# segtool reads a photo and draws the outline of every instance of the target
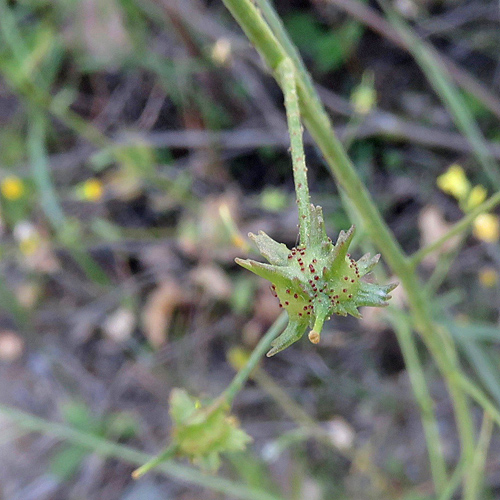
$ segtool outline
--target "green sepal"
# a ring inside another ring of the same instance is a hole
[[[308,321],[304,321],[302,322],[289,320],[289,322],[285,330],[271,343],[272,349],[269,350],[266,356],[269,357],[273,356],[279,352],[283,350],[300,339],[304,334],[306,330],[308,325]]]
[[[360,287],[356,296],[357,307],[365,306],[380,307],[384,307],[388,305],[388,301],[393,297],[389,293],[396,288],[398,284],[396,283],[385,285],[380,285],[372,283],[360,282]]]
[[[261,254],[270,264],[279,265],[284,265],[287,263],[287,259],[290,252],[286,245],[275,241],[271,238],[263,231],[259,231],[258,235],[249,232],[250,239],[255,243]]]
[[[283,273],[280,267],[272,265],[262,263],[248,259],[247,260],[236,258],[235,261],[236,263],[257,275],[271,282],[281,286],[291,286],[291,279]]]

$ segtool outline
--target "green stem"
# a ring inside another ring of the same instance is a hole
[[[295,188],[299,215],[299,231],[301,244],[306,244],[311,225],[311,217],[310,200],[307,177],[307,170],[302,138],[302,129],[294,66],[290,58],[285,58],[279,65],[276,72],[278,80],[281,84],[285,99],[285,103],[291,146],[291,150]]]
[[[397,31],[432,86],[451,115],[457,127],[465,136],[468,140],[479,163],[495,188],[500,188],[500,171],[488,148],[484,137],[478,125],[463,98],[453,83],[449,74],[445,67],[439,63],[433,48],[429,46],[416,36],[407,24],[388,3],[386,0],[378,0],[392,25]]]
[[[456,490],[459,486],[464,472],[464,460],[460,460],[456,466],[454,471],[451,477],[440,495],[437,500],[451,500]]]
[[[493,425],[493,421],[490,414],[488,412],[484,412],[483,421],[478,441],[476,452],[470,468],[467,472],[468,479],[465,484],[463,499],[466,500],[476,500],[482,498],[482,486],[484,475],[484,471],[487,454],[492,435]]]
[[[416,399],[419,405],[422,424],[426,441],[434,484],[437,492],[443,491],[447,482],[446,464],[440,439],[437,421],[433,407],[434,403],[429,393],[424,373],[410,327],[402,313],[393,310],[391,316],[395,330],[402,352],[404,358],[405,364]]]
[[[454,407],[461,444],[462,452],[468,464],[474,452],[474,429],[469,408],[469,402],[461,387],[457,383],[456,376],[460,371],[452,344],[447,341],[449,334],[443,330],[436,336],[436,325],[433,323],[431,313],[426,303],[423,289],[412,267],[392,233],[384,221],[369,193],[361,181],[353,165],[339,140],[335,135],[330,121],[316,94],[305,82],[300,72],[296,72],[296,82],[303,119],[310,133],[322,152],[333,175],[345,191],[365,223],[365,227],[371,238],[381,251],[392,270],[400,278],[405,290],[415,326],[424,339],[447,383]],[[275,70],[287,54],[251,0],[222,0],[269,66]],[[452,352],[447,351],[451,344]]]
[[[50,174],[49,167],[45,151],[45,120],[43,114],[38,110],[34,110],[31,115],[30,126],[28,134],[28,144],[33,178],[41,196],[41,205],[51,224],[55,230],[59,230],[66,222],[66,218],[59,202]]]
[[[119,459],[139,466],[152,457],[147,454],[122,444],[118,444],[92,434],[86,433],[63,424],[51,422],[14,408],[4,405],[0,405],[0,414],[13,421],[19,426],[34,432],[40,432],[73,443],[101,456]],[[158,470],[170,477],[216,491],[234,498],[245,500],[281,500],[279,497],[257,489],[219,477],[200,473],[198,469],[174,463],[170,461],[158,465]]]
[[[287,315],[284,311],[273,324],[259,342],[253,351],[244,367],[240,369],[229,385],[220,396],[218,400],[223,401],[230,405],[231,405],[235,397],[240,391],[248,379],[252,371],[269,349],[273,340],[279,335],[286,326],[288,319]]]
[[[410,258],[410,264],[414,267],[422,261],[424,257],[438,249],[447,241],[451,238],[460,234],[468,228],[480,214],[491,211],[494,208],[500,203],[500,191],[493,195],[487,200],[472,210],[460,220],[451,227],[448,232],[434,242],[414,253]]]
[[[459,385],[463,388],[465,392],[469,394],[485,411],[489,413],[491,417],[496,423],[500,428],[500,412],[496,406],[492,403],[490,399],[483,390],[482,390],[466,376],[463,374],[459,374],[458,381]]]

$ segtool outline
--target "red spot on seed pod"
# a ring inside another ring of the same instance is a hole
[[[355,280],[353,279],[351,279],[351,283],[355,283]]]
[[[286,293],[288,294],[292,293],[290,291],[290,289],[286,289]]]
[[[285,301],[285,305],[287,305],[288,307],[289,303],[288,301],[287,301]]]
[[[312,274],[313,273],[315,272],[314,266],[311,264],[309,264],[309,268]]]
[[[343,289],[343,293],[347,293],[347,289]]]
[[[281,303],[280,302],[279,306],[281,309],[283,307]]]
[[[319,280],[319,276],[315,275],[317,276],[314,276],[314,280]]]
[[[302,317],[302,313],[298,313],[298,316],[301,317]]]
[[[347,281],[348,279],[348,278],[346,275],[343,279]]]
[[[352,294],[349,294],[348,297],[350,299],[353,297]]]
[[[308,308],[308,306],[304,306],[303,309],[303,310],[307,310]]]
[[[313,263],[317,263],[317,259],[313,259],[312,262]]]
[[[295,300],[296,299],[298,298],[298,294],[296,292],[294,295]]]

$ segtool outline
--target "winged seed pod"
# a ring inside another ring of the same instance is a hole
[[[347,232],[341,231],[335,246],[326,234],[321,207],[310,205],[310,229],[301,245],[290,250],[285,244],[278,243],[262,231],[257,235],[249,234],[263,256],[268,260],[269,264],[262,263],[251,260],[235,259],[239,265],[270,281],[273,294],[279,299],[281,307],[285,308],[289,317],[289,322],[284,332],[273,341],[271,350],[267,353],[268,357],[273,356],[301,338],[308,327],[312,328],[309,334],[309,341],[318,344],[324,321],[334,314],[345,316],[349,314],[357,318],[361,317],[357,307],[364,306],[386,306],[391,297],[389,294],[398,284],[381,285],[365,282],[360,279],[374,268],[381,255],[376,255],[372,259],[368,253],[356,262],[347,252],[354,234],[354,225]]]

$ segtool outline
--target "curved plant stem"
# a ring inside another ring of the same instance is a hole
[[[118,444],[92,434],[81,431],[63,424],[51,422],[18,409],[4,405],[0,405],[0,414],[15,422],[19,426],[34,432],[40,432],[76,444],[102,456],[116,458],[139,466],[152,457],[148,454],[122,444]],[[220,492],[231,497],[246,500],[281,500],[280,497],[224,478],[200,473],[198,469],[169,461],[158,465],[158,470],[173,478]]]
[[[410,264],[414,266],[418,265],[423,259],[427,255],[438,249],[447,241],[451,238],[460,234],[466,230],[474,221],[479,214],[490,211],[500,203],[500,191],[493,195],[487,200],[471,211],[460,220],[454,224],[448,232],[434,242],[414,253],[410,258]]]
[[[288,320],[287,315],[284,311],[269,329],[259,342],[253,351],[244,367],[240,369],[230,384],[216,400],[231,405],[235,397],[241,390],[248,379],[251,373],[256,366],[269,349],[273,340],[284,330]]]
[[[456,380],[460,370],[454,346],[447,331],[437,327],[433,321],[424,290],[415,273],[413,267],[383,219],[368,191],[361,181],[352,163],[334,132],[330,121],[315,92],[308,86],[301,73],[300,68],[296,69],[296,79],[301,111],[306,126],[321,150],[334,177],[343,188],[365,223],[365,227],[372,240],[378,247],[394,273],[399,276],[406,293],[411,310],[414,325],[426,343],[447,383],[455,411],[462,452],[467,466],[474,455],[474,429],[467,396]],[[275,72],[279,65],[288,55],[251,0],[223,0],[225,4],[271,69]]]
[[[294,66],[291,59],[285,58],[279,65],[277,69],[277,76],[282,88],[284,94],[286,111],[291,144],[291,150],[294,180],[299,216],[299,231],[301,244],[305,244],[311,227],[310,200],[307,177],[307,170],[302,138],[302,127],[300,117],[299,103],[298,99]]]

